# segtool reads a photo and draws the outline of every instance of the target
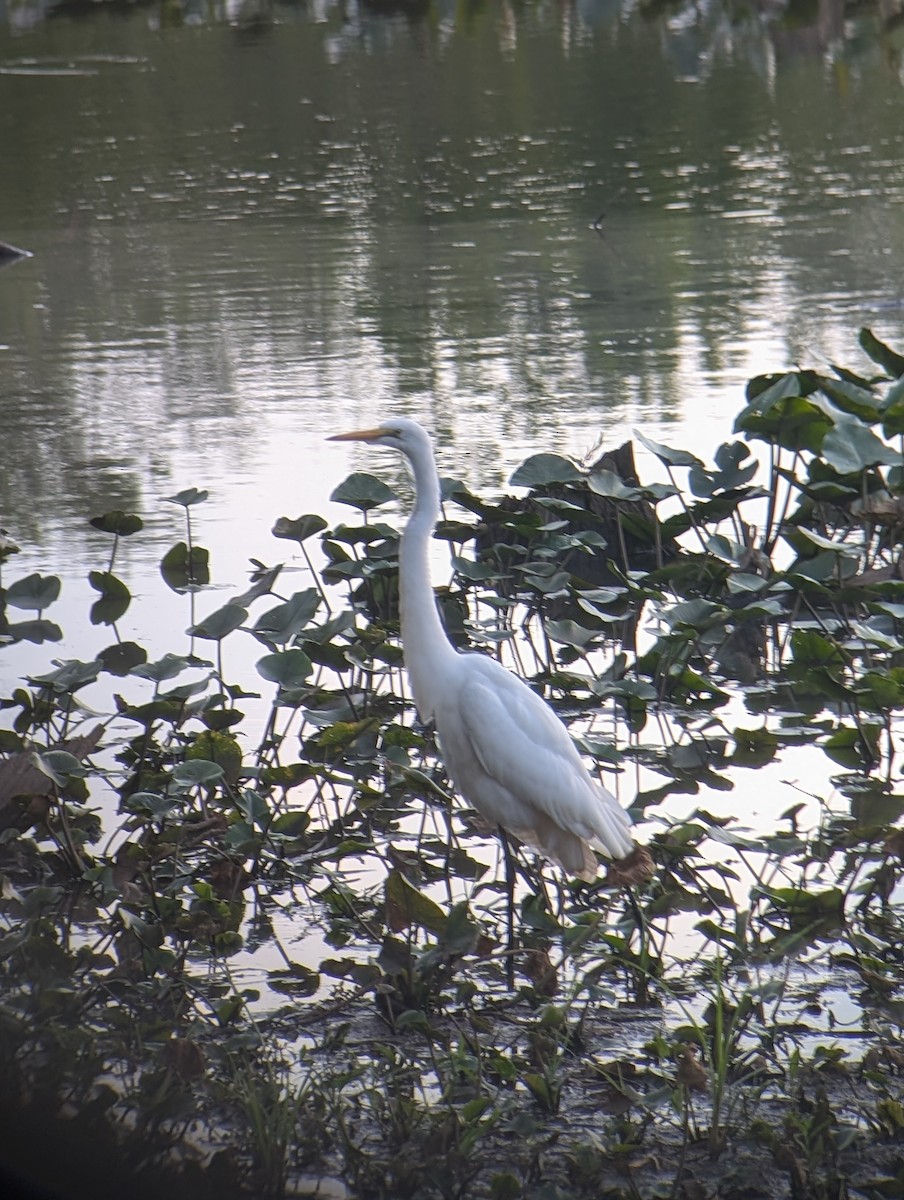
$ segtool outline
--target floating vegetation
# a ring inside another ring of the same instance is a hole
[[[901,712],[904,707],[904,358],[863,330],[872,373],[799,371],[751,380],[732,440],[707,465],[696,454],[637,437],[662,467],[662,481],[641,483],[630,445],[583,465],[549,453],[529,458],[511,480],[524,494],[487,502],[458,481],[442,481],[451,580],[437,595],[452,640],[503,658],[554,706],[608,784],[628,801],[657,872],[640,885],[606,873],[592,883],[566,879],[520,848],[514,992],[508,986],[505,883],[495,831],[453,798],[431,730],[416,723],[398,639],[397,495],[375,476],[356,472],[333,492],[351,519],[332,529],[316,514],[277,521],[274,532],[304,564],[310,585],[292,592],[280,565],[255,564],[247,588],[216,608],[203,609],[210,557],[196,539],[206,493],[192,488],[169,499],[185,509],[186,537],[162,557],[160,586],[186,595],[188,638],[156,661],[115,628],[134,600],[115,570],[119,538],[141,536],[141,518],[119,511],[91,518],[110,551],[91,576],[91,624],[111,628],[111,643],[91,661],[52,660],[59,576],[9,578],[17,546],[3,534],[0,643],[33,642],[45,664],[0,700],[0,1094],[12,1161],[57,1185],[98,1195],[97,1162],[114,1189],[165,1186],[180,1195],[518,1196],[904,1197],[904,1171]],[[56,1177],[41,1151],[53,1140],[82,1154]],[[234,668],[231,647],[257,643],[255,673]]]

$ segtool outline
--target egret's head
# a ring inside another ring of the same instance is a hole
[[[386,420],[378,426],[372,428],[341,433],[332,436],[327,440],[346,441],[361,441],[374,445],[396,449],[411,458],[430,445],[429,437],[423,427],[411,419],[400,417]]]

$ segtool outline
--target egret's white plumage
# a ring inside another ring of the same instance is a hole
[[[414,474],[416,501],[401,541],[400,562],[401,633],[406,667],[421,720],[434,722],[445,764],[458,792],[484,816],[542,852],[568,872],[589,880],[597,874],[598,862],[593,847],[612,859],[623,859],[635,850],[628,816],[609,791],[590,776],[564,725],[543,699],[497,661],[478,653],[460,653],[451,645],[441,623],[431,582],[428,553],[430,541],[440,510],[439,483],[429,436],[417,422],[398,417],[375,428],[336,435],[332,440],[356,440],[400,450],[409,460]]]

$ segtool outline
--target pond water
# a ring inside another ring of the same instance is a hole
[[[121,573],[140,588],[182,521],[160,498],[191,484],[212,493],[202,518],[218,585],[239,581],[249,556],[277,557],[268,530],[279,513],[328,512],[327,495],[352,462],[322,441],[328,433],[396,411],[421,418],[439,439],[442,472],[494,490],[531,450],[578,452],[623,440],[635,425],[710,450],[727,436],[749,375],[815,359],[850,362],[861,323],[894,343],[904,328],[904,89],[899,32],[867,10],[852,21],[830,0],[803,17],[733,17],[717,3],[647,19],[634,3],[433,5],[392,16],[352,4],[51,6],[29,0],[0,6],[0,238],[35,255],[0,272],[0,515],[23,552],[16,565],[82,572],[98,558],[86,518],[116,506],[141,513],[149,528],[122,550]]]
[[[116,568],[138,598],[119,629],[160,655],[197,612],[159,584],[158,559],[184,529],[182,510],[161,499],[190,484],[211,496],[195,513],[196,534],[211,551],[213,588],[241,590],[249,558],[284,559],[292,547],[269,536],[276,516],[311,511],[343,519],[328,494],[353,464],[399,480],[397,460],[323,444],[327,434],[397,411],[423,419],[439,441],[440,470],[484,492],[502,488],[512,468],[533,450],[581,453],[628,438],[634,426],[707,455],[728,435],[750,374],[830,357],[850,365],[860,324],[898,343],[904,330],[904,87],[900,50],[873,14],[844,22],[838,5],[823,3],[813,24],[730,16],[718,6],[647,20],[636,5],[587,0],[579,5],[432,5],[420,15],[377,15],[365,5],[141,5],[122,10],[8,3],[0,29],[1,237],[33,253],[0,273],[0,521],[21,548],[5,577],[36,569],[63,574],[62,645],[7,647],[0,674],[9,683],[61,656],[91,657],[110,639],[86,620],[94,595],[84,572],[104,566],[109,544],[86,520],[113,507],[141,513],[146,529],[120,546]],[[201,614],[223,602],[217,595],[196,601]],[[642,475],[659,466],[639,447]]]
[[[570,884],[553,870],[519,884],[519,992],[505,984],[505,863],[495,834],[434,794],[446,781],[429,734],[414,723],[394,638],[392,585],[367,572],[393,544],[352,529],[342,546],[305,542],[319,567],[332,556],[321,607],[264,646],[246,631],[275,596],[253,595],[227,643],[187,631],[246,588],[249,560],[289,562],[273,595],[321,586],[297,544],[270,536],[275,518],[315,512],[334,524],[360,515],[329,497],[352,468],[376,473],[410,496],[400,461],[325,438],[395,413],[419,418],[436,437],[440,470],[490,501],[532,452],[584,455],[642,433],[707,458],[729,437],[750,376],[800,365],[878,371],[856,348],[860,326],[904,348],[904,26],[892,4],[849,12],[836,0],[735,14],[715,1],[665,10],[633,2],[409,4],[387,13],[357,2],[87,4],[0,0],[0,239],[31,253],[0,268],[0,524],[21,549],[3,568],[4,587],[32,572],[62,577],[62,595],[47,612],[61,639],[0,645],[0,798],[2,967],[30,1046],[32,1009],[70,1017],[72,964],[87,997],[71,1052],[93,1097],[95,1047],[122,1066],[118,1093],[146,1112],[132,1059],[131,1031],[172,1083],[168,1050],[205,1045],[211,1078],[241,1079],[216,1053],[265,1054],[305,1087],[313,1051],[340,1061],[346,1003],[362,1063],[375,1047],[362,1014],[382,1030],[446,1005],[510,999],[523,1031],[489,1023],[490,1076],[520,1081],[498,1113],[537,1093],[534,1029],[546,1020],[548,950],[558,996],[590,1013],[589,1052],[646,1057],[667,1101],[676,1059],[666,1040],[729,1018],[738,1053],[767,1049],[783,1080],[789,1048],[860,1055],[899,1037],[901,895],[900,713],[904,708],[900,525],[883,541],[840,484],[831,517],[806,518],[764,569],[732,541],[767,503],[744,497],[745,467],[723,459],[693,523],[640,571],[625,552],[618,588],[548,583],[578,535],[544,509],[488,509],[489,553],[455,568],[474,636],[540,682],[654,849],[657,873],[645,892]],[[102,734],[81,807],[78,771],[54,758],[68,800],[20,790],[36,734],[54,746],[71,719]],[[862,458],[859,504],[881,463],[892,489],[900,430],[877,415],[887,379],[841,414]],[[194,486],[210,497],[190,510],[194,538],[211,551],[211,584],[193,595],[160,579],[160,558],[187,528],[174,494]],[[87,522],[114,508],[141,515],[144,530],[119,542],[114,567],[134,599],[114,626],[90,615],[112,540]],[[101,678],[57,690],[53,721],[10,690],[67,659],[88,678],[103,652]],[[772,517],[808,495],[797,453],[769,502]],[[726,661],[719,638],[746,621],[761,642]],[[364,1103],[354,1070],[335,1092],[338,1117]],[[411,1055],[435,1102],[444,1068]],[[661,460],[637,443],[641,479],[665,478]],[[285,654],[263,655],[305,630],[281,693]],[[71,913],[57,882],[62,865],[82,885]],[[138,665],[193,650],[218,664]],[[456,541],[437,544],[437,580],[449,578]],[[686,512],[687,489],[658,512]],[[373,518],[399,524],[399,504]],[[61,813],[42,825],[41,800]]]

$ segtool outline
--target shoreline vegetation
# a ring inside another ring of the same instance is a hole
[[[91,661],[54,659],[61,574],[16,575],[13,538],[0,540],[0,645],[30,642],[42,666],[0,696],[0,1103],[3,1160],[61,1195],[401,1197],[688,1197],[894,1198],[904,1196],[904,912],[900,715],[904,705],[904,356],[862,329],[863,365],[757,376],[715,461],[636,435],[661,466],[662,482],[642,483],[630,444],[583,463],[538,453],[513,474],[514,494],[490,501],[445,478],[439,539],[450,551],[450,581],[437,596],[455,644],[499,655],[559,710],[587,759],[627,799],[657,874],[629,892],[603,872],[594,883],[567,880],[521,848],[514,993],[505,986],[505,887],[494,833],[452,796],[431,731],[415,722],[397,635],[398,495],[377,477],[356,471],[332,493],[351,519],[331,529],[317,513],[275,523],[309,585],[292,592],[280,565],[255,562],[248,585],[219,607],[205,602],[211,567],[203,541],[203,489],[169,498],[185,512],[185,536],[160,561],[160,586],[184,595],[191,626],[158,661],[116,629],[134,599],[115,567],[120,539],[142,537],[142,517],[118,510],[90,518],[110,552],[92,573],[91,625],[110,629],[110,644]],[[766,829],[749,820],[753,771],[769,781]],[[231,649],[242,638],[259,644],[254,677],[236,677]],[[807,786],[814,754],[828,770]],[[743,795],[731,817],[715,801]]]

